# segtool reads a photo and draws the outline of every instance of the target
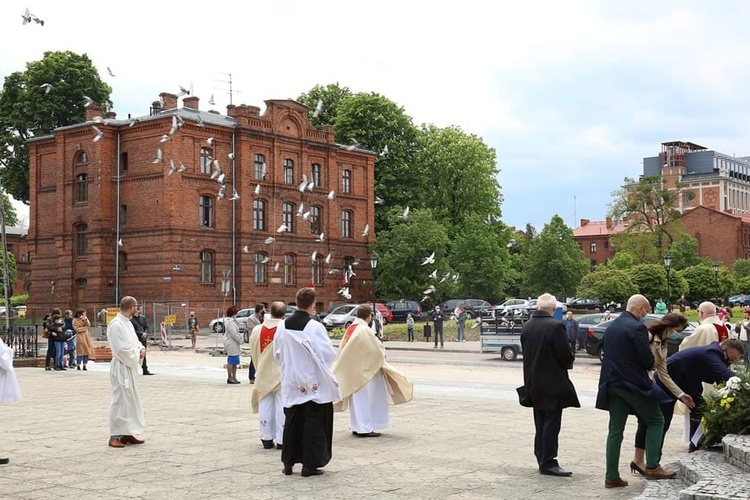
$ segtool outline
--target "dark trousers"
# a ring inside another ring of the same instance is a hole
[[[558,449],[558,440],[561,427],[562,409],[558,409],[553,411],[547,411],[535,408],[534,407],[533,412],[535,426],[534,451],[540,470],[544,470],[559,466],[557,459]]]
[[[438,339],[441,347],[445,346],[444,345],[443,334],[443,326],[442,322],[439,323],[435,322],[434,325],[434,344],[436,348],[438,345]]]
[[[414,341],[414,329],[413,327],[411,328],[407,328],[407,333],[409,343],[410,342]]]
[[[145,352],[144,355],[141,366],[144,374],[148,372],[149,372],[148,366],[147,363],[147,358]],[[147,349],[147,345],[146,341],[142,340],[141,341],[143,347]]]
[[[251,358],[249,365],[249,380],[251,380],[251,381],[255,379],[256,371],[254,364],[252,359]]]
[[[291,467],[297,463],[302,463],[303,467],[310,469],[322,467],[326,465],[332,457],[333,409],[333,403],[320,404],[310,401],[303,404],[293,406],[288,408],[284,408],[285,420],[283,431],[283,445],[281,460],[286,467]]]
[[[45,367],[49,367],[50,365],[50,361],[53,361],[55,357],[55,343],[52,337],[50,337],[46,340],[48,340],[48,346],[45,361]]]

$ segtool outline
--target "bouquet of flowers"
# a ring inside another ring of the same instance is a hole
[[[701,446],[706,447],[720,444],[724,436],[728,434],[750,434],[750,371],[745,370],[732,377],[721,387],[717,393],[706,397],[703,416],[701,422],[704,431]]]

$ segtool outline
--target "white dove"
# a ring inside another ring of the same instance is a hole
[[[155,163],[160,163],[163,161],[163,157],[162,150],[159,148],[157,148],[157,152],[153,160],[152,159],[152,163],[157,164]]]
[[[434,264],[435,262],[435,252],[433,251],[429,257],[424,258],[421,264],[423,266],[429,264]]]
[[[120,238],[117,243],[119,247],[122,247],[123,246],[123,242],[122,238]]]
[[[405,221],[408,220],[409,216],[410,208],[407,206],[402,215],[402,219]]]
[[[211,146],[213,146],[214,142],[214,137],[208,137],[205,142]]]
[[[298,189],[301,193],[304,193],[305,190],[307,185],[307,181],[305,180],[304,180],[299,184]]]
[[[385,145],[379,156],[383,157],[389,154],[388,146],[386,145]]]
[[[318,117],[322,111],[323,107],[323,103],[322,99],[317,100],[317,104],[315,110],[313,114],[313,117]]]
[[[301,217],[304,212],[304,203],[300,203],[299,208],[298,206],[297,216],[300,217]]]
[[[310,181],[306,188],[310,192],[314,190],[315,186],[315,185],[314,181]]]
[[[369,224],[366,224],[362,233],[362,237],[366,237],[369,235],[370,229],[370,228]]]
[[[230,201],[240,200],[241,198],[240,196],[235,189],[233,189],[233,193],[231,199],[230,197]]]
[[[185,95],[190,95],[190,91],[181,86],[178,85],[180,91],[177,97],[181,97]]]
[[[216,179],[216,181],[220,184],[224,184],[224,181],[226,177],[226,174],[222,172]]]
[[[330,253],[328,253],[325,258],[324,261],[326,264],[330,264],[330,263],[332,259],[332,254]]]
[[[133,126],[140,121],[136,118],[129,120],[128,128]]]
[[[169,135],[165,134],[161,136],[160,142],[162,143],[170,142],[171,138]]]
[[[247,245],[245,247],[244,245],[242,249],[243,253],[250,253],[249,248]]]
[[[342,272],[338,269],[330,269],[328,272],[328,274],[336,274]]]
[[[170,176],[174,173],[177,169],[175,165],[174,160],[170,159],[170,165],[169,170],[167,175]]]
[[[444,282],[450,277],[450,273],[446,273],[441,279],[439,282],[439,283],[443,283]]]
[[[264,180],[267,174],[267,166],[265,162],[265,160],[262,165],[261,174],[261,180]]]
[[[437,269],[435,269],[428,277],[432,279],[436,279],[437,277]]]
[[[431,298],[430,297],[429,295],[425,295],[420,301],[422,303],[423,303]]]
[[[217,195],[217,199],[222,199],[225,197],[226,187],[225,185],[221,185],[219,191]]]
[[[314,263],[316,260],[318,254],[317,251],[313,251],[313,253],[311,255],[311,261]]]
[[[352,138],[351,141],[351,145],[346,148],[348,151],[352,151],[358,147],[359,145],[358,141],[356,139]]]
[[[234,160],[235,156],[236,155],[232,152],[231,152],[227,155],[230,160]]]
[[[180,166],[178,169],[179,172],[182,173],[187,172],[188,168],[181,162],[180,161]]]
[[[272,244],[276,242],[276,239],[273,237],[269,237],[265,239],[264,242],[267,245]]]
[[[435,285],[429,285],[427,289],[428,290],[423,291],[423,294],[426,295],[434,293],[436,290],[437,289],[433,286]]]
[[[260,262],[263,264],[267,263],[271,261],[271,258],[268,256],[267,256]]]
[[[319,242],[324,242],[324,234],[325,233],[321,232],[318,237],[316,241]]]
[[[255,188],[254,190],[254,194],[255,196],[259,196],[260,194],[260,189],[261,187],[259,183]]]
[[[273,269],[276,273],[279,269],[280,263],[278,262],[276,262],[273,268]]]
[[[104,136],[104,133],[96,126],[92,126],[93,130],[97,133],[96,134],[92,140],[94,141],[92,142],[97,142],[101,140]]]
[[[285,224],[281,224],[277,230],[276,232],[279,233],[287,232],[289,229],[287,225]]]
[[[385,200],[382,198],[376,196],[375,199],[375,205],[383,205],[385,204]]]
[[[180,126],[178,122],[177,117],[175,114],[173,117],[172,115],[172,123],[170,128],[169,135],[170,135],[176,132],[180,129]],[[162,142],[167,142],[163,140],[163,138],[168,136],[164,135],[162,138]]]
[[[349,294],[349,288],[347,287],[343,287],[345,288],[341,288],[338,292],[339,295],[345,295]]]
[[[45,84],[40,85],[40,89],[41,88],[45,89],[45,94],[49,94],[52,89],[53,88],[51,84],[47,83],[43,83]]]
[[[215,105],[214,95],[212,93],[208,102],[211,105]]]
[[[87,108],[94,104],[95,102],[89,97],[84,95],[83,97],[84,101],[84,107]]]
[[[335,193],[333,190],[329,192],[327,196],[328,200],[335,200]]]
[[[453,275],[452,278],[453,283],[458,283],[459,275],[459,273],[457,273]]]
[[[310,211],[305,211],[301,216],[301,218],[305,220],[309,220],[311,213]]]

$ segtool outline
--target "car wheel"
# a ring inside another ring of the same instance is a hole
[[[516,359],[517,358],[517,354],[515,349],[511,347],[506,347],[501,350],[501,352],[502,358],[507,361],[512,361]]]
[[[223,333],[224,329],[223,324],[219,322],[218,322],[214,325],[213,329],[215,333]]]
[[[608,310],[610,313],[614,313],[615,311],[615,307],[613,306],[609,306]]]
[[[600,308],[599,307],[595,307],[594,310],[595,313],[599,313],[600,312]]]
[[[351,326],[352,322],[347,322],[346,324],[345,322],[344,328],[346,329],[350,328],[348,327]]]
[[[602,361],[603,363],[604,355],[604,351],[603,347],[601,348],[600,348],[598,353],[598,357],[601,363]]]

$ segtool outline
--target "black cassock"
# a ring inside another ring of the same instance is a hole
[[[333,403],[326,403],[320,404],[309,401],[303,404],[297,405],[284,409],[285,419],[283,434],[283,446],[281,459],[285,467],[291,467],[295,464],[300,463],[306,468],[310,469],[323,467],[332,459]]]

